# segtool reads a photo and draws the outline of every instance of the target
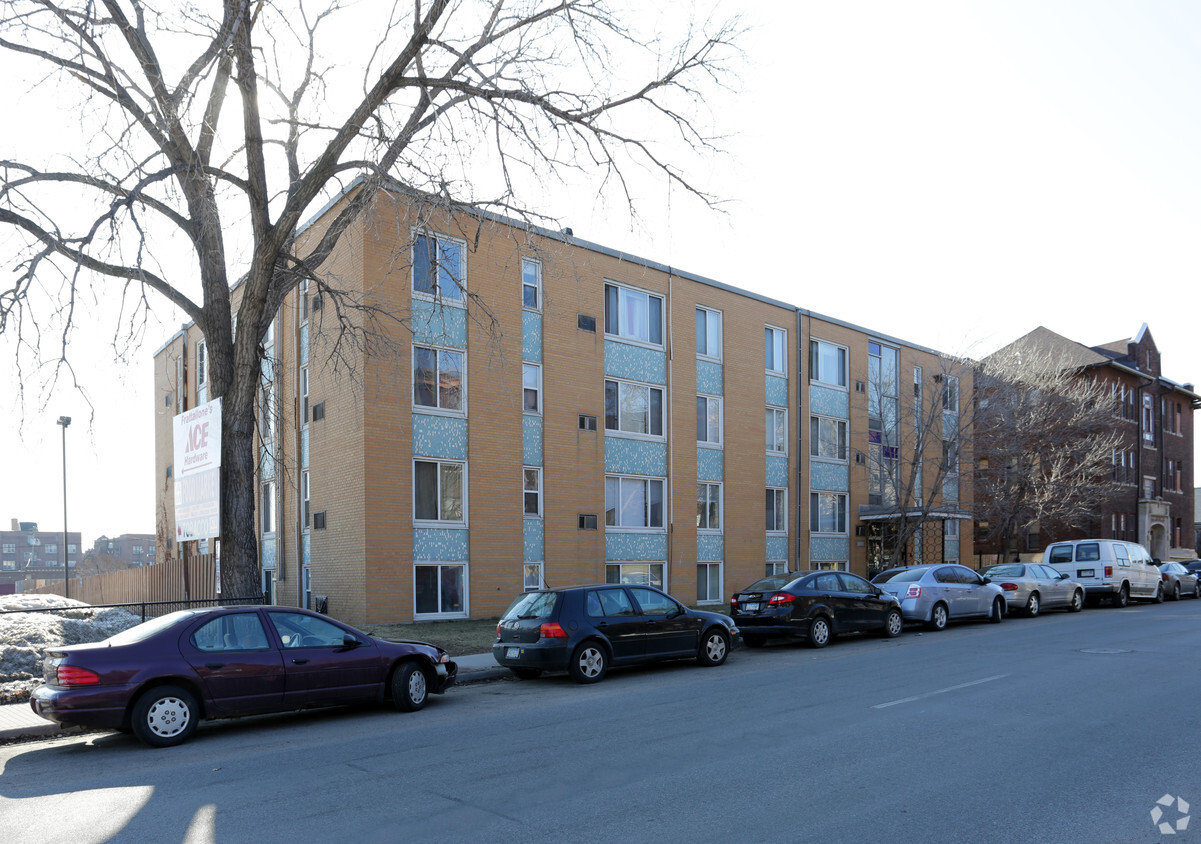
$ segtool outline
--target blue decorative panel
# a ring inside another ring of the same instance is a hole
[[[723,554],[724,538],[722,535],[713,535],[703,534],[698,536],[698,549],[697,558],[698,562],[721,562],[724,558]]]
[[[467,331],[466,326],[466,309],[459,307],[445,306],[428,300],[413,298],[411,302],[411,328],[414,342],[458,348],[466,348]]]
[[[708,361],[697,360],[697,392],[702,394],[723,395],[723,368],[721,364]]]
[[[767,455],[766,460],[766,485],[771,486],[784,487],[788,487],[788,458],[784,456]]]
[[[849,467],[845,464],[836,464],[813,461],[810,466],[810,488],[820,490],[849,491]]]
[[[523,322],[522,329],[522,354],[523,360],[533,362],[542,362],[542,319],[541,314],[529,311],[522,311],[522,318]]]
[[[542,417],[534,415],[523,415],[523,465],[532,466],[542,466]]]
[[[277,566],[277,542],[275,537],[263,537],[261,544],[261,568],[268,570],[274,570]]]
[[[667,556],[667,534],[644,534],[606,533],[606,561],[665,561]]]
[[[812,536],[810,543],[810,559],[816,561],[849,561],[849,552],[850,542],[849,537],[826,537]]]
[[[770,535],[766,537],[766,560],[788,560],[788,536],[774,536]]]
[[[765,375],[765,404],[780,407],[788,407],[788,384],[787,379],[769,374]]]
[[[415,456],[434,457],[449,459],[467,459],[467,420],[463,418],[421,413],[412,413],[412,452]]]
[[[816,385],[810,385],[810,408],[812,412],[831,417],[844,419],[849,418],[849,395],[846,391],[833,389]]]
[[[667,472],[667,448],[666,443],[607,436],[605,440],[605,472],[612,473],[665,476]]]
[[[310,565],[311,561],[311,547],[310,534],[306,532],[302,536],[301,550],[302,554],[301,561],[302,566]]]
[[[307,426],[301,429],[301,468],[309,468],[309,444],[310,438],[309,433],[309,429]]]
[[[308,365],[309,357],[309,327],[307,323],[301,326],[300,333],[300,366]]]
[[[699,481],[723,481],[723,474],[724,452],[720,449],[702,447],[697,446],[697,476]]]
[[[528,562],[539,562],[544,560],[544,523],[542,519],[525,518],[523,522],[524,560]]]
[[[662,385],[666,384],[666,355],[663,351],[641,347],[606,339],[605,344],[605,375]]]
[[[436,528],[413,528],[413,561],[464,562],[468,560],[468,530],[463,528],[450,529]]]

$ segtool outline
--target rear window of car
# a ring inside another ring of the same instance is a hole
[[[920,580],[926,572],[926,569],[893,569],[878,574],[871,582],[879,584],[891,582],[911,582]]]
[[[1076,546],[1076,560],[1079,562],[1100,561],[1099,543],[1082,543]]]
[[[1051,547],[1047,562],[1051,564],[1061,563],[1069,563],[1073,561],[1073,547],[1070,545],[1060,545]]]
[[[986,569],[981,573],[987,576],[1003,576],[1018,577],[1023,575],[1025,569],[1024,565],[1010,564],[996,565]]]
[[[559,592],[531,592],[524,594],[517,599],[504,614],[503,619],[519,618],[524,619],[545,618],[552,615],[559,599]]]
[[[748,587],[740,591],[746,592],[779,590],[796,580],[799,579],[794,573],[768,577],[754,583]]]
[[[125,645],[140,642],[162,631],[166,630],[195,616],[195,611],[183,610],[165,615],[155,619],[151,619],[112,636],[105,640],[109,645]]]

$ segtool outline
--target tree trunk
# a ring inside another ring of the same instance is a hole
[[[257,486],[255,479],[255,425],[252,401],[241,409],[236,401],[224,400],[223,407],[221,494],[221,593],[226,598],[243,598],[261,595],[262,590],[255,525],[255,510]]]

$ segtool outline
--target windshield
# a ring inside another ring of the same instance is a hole
[[[546,618],[552,614],[558,601],[559,593],[553,592],[530,592],[518,597],[504,615],[504,619],[518,618],[523,619]]]
[[[984,569],[981,573],[986,576],[1003,576],[1018,577],[1024,575],[1024,566],[1013,564],[1005,564],[1001,565],[997,565]]]
[[[878,574],[872,581],[873,583],[880,584],[891,582],[897,583],[902,582],[912,582],[920,580],[926,572],[926,569],[893,569]]]
[[[158,633],[183,622],[196,614],[195,610],[181,610],[153,619],[149,620],[109,637],[105,642],[111,645],[124,645],[140,642]]]

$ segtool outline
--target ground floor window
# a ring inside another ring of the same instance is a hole
[[[845,561],[811,561],[811,568],[816,570],[848,571],[848,563]]]
[[[466,613],[466,565],[460,563],[448,564],[423,564],[415,566],[415,614],[420,615],[462,615]]]
[[[274,570],[268,569],[262,570],[262,590],[264,594],[266,603],[270,605],[277,605],[276,594],[276,574]]]
[[[302,592],[303,608],[313,609],[312,598],[311,567],[306,564],[302,570]]]
[[[949,519],[944,522],[944,535],[945,539],[944,562],[959,562],[959,524],[957,520]]]
[[[767,561],[765,565],[765,576],[770,576],[783,573],[787,571],[787,561]]]
[[[524,591],[531,591],[540,589],[545,585],[543,570],[544,563],[540,562],[526,562],[523,567],[523,587]]]
[[[664,563],[658,563],[611,563],[606,565],[606,582],[636,585],[649,585],[664,590]]]
[[[719,562],[697,563],[697,603],[706,603],[721,602],[723,598],[722,581],[722,564]]]

